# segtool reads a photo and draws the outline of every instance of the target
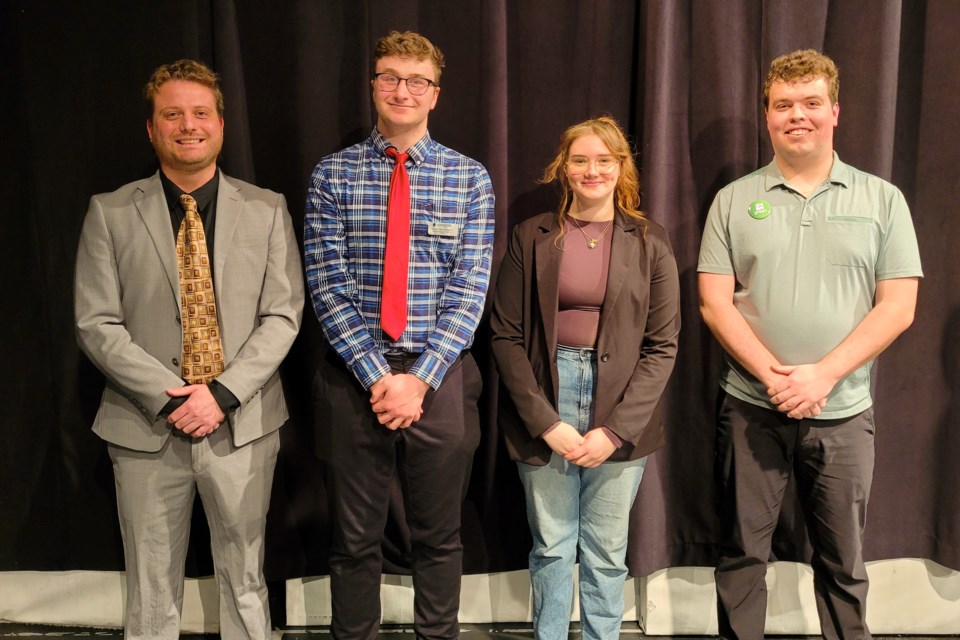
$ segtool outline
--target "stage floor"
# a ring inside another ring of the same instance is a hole
[[[0,638],[92,638],[96,639],[123,638],[122,629],[97,629],[77,627],[59,627],[46,625],[0,624]],[[534,636],[529,624],[465,624],[460,627],[463,640],[497,640],[528,639]],[[273,640],[325,640],[330,638],[329,628],[324,627],[278,629],[274,631]],[[681,639],[709,638],[717,636],[645,636],[635,622],[624,623],[620,636],[621,640],[640,640],[644,638]],[[411,626],[406,625],[382,626],[379,638],[390,640],[409,640],[415,637]],[[906,638],[913,640],[960,640],[960,636],[874,636],[875,640]],[[191,634],[184,636],[190,640],[216,640],[219,636],[215,634]],[[780,640],[795,640],[812,638],[820,636],[768,636]],[[571,627],[571,637],[579,637],[576,622]]]

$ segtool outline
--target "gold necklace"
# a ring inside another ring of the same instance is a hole
[[[597,247],[600,241],[612,225],[614,219],[611,219],[598,236],[594,238],[589,236],[584,230],[583,226],[580,225],[576,218],[570,216],[569,218],[580,231],[587,242],[587,246],[589,249],[593,249]]]

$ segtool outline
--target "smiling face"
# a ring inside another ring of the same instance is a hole
[[[153,98],[153,115],[146,125],[149,137],[165,175],[183,188],[178,179],[186,179],[198,185],[213,177],[216,169],[216,161],[222,147],[224,122],[217,109],[214,95],[211,89],[199,83],[181,80],[170,80],[160,86]]]
[[[377,130],[388,139],[401,136],[414,143],[426,133],[429,112],[436,106],[440,88],[431,85],[423,95],[417,96],[411,95],[405,82],[401,81],[394,91],[384,91],[378,88],[375,80],[371,82],[373,99],[378,116]],[[429,59],[418,60],[409,57],[387,56],[377,60],[374,73],[390,73],[401,78],[421,77],[430,80],[436,80],[434,66]]]
[[[599,136],[591,133],[578,137],[570,144],[565,172],[571,189],[577,202],[578,208],[583,209],[613,202],[614,193],[620,176],[620,163]],[[612,170],[605,172],[600,160],[611,160],[615,161]]]
[[[790,83],[776,81],[770,87],[768,105],[766,111],[767,126],[775,154],[778,159],[793,165],[826,162],[832,157],[834,128],[838,125],[839,103],[831,103],[827,82],[824,78],[818,77],[810,80]]]

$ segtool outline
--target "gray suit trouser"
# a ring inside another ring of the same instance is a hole
[[[199,491],[211,533],[211,546],[219,593],[220,637],[227,639],[269,639],[271,630],[266,584],[262,573],[265,525],[279,444],[278,430],[239,448],[233,445],[229,426],[225,424],[211,435],[197,440],[175,431],[158,453],[146,453],[109,445],[109,453],[113,462],[126,567],[126,598],[125,637],[129,639],[151,638],[179,639],[185,562],[194,497]]]
[[[871,638],[866,622],[867,575],[862,555],[862,537],[874,465],[874,424],[872,407],[850,418],[830,420],[792,420],[782,413],[745,402],[720,391],[717,419],[717,470],[720,477],[719,500],[722,542],[715,572],[720,636],[728,639],[755,640],[763,639],[767,600],[765,577],[772,541],[790,475],[794,475],[813,552],[814,589],[823,637],[828,640]]]

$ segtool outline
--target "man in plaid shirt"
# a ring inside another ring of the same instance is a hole
[[[443,54],[419,34],[393,32],[377,42],[372,90],[378,117],[376,128],[364,142],[323,158],[312,173],[307,199],[304,242],[307,279],[318,319],[330,348],[319,366],[314,393],[319,450],[328,467],[335,522],[330,559],[334,638],[377,638],[380,614],[381,547],[394,477],[399,468],[410,535],[415,593],[415,632],[422,638],[457,638],[461,569],[460,508],[479,434],[478,400],[482,379],[468,350],[483,309],[492,260],[494,195],[484,166],[432,140],[427,130],[428,115],[438,100]],[[381,310],[386,303],[383,273],[396,258],[387,259],[388,196],[398,198],[390,178],[409,179],[409,252],[398,329]]]

